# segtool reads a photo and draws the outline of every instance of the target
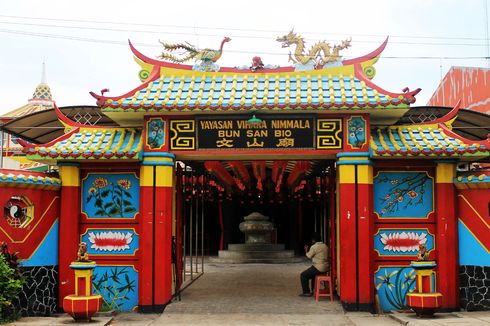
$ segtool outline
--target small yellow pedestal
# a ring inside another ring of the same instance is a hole
[[[99,295],[92,295],[92,278],[93,270],[96,266],[96,263],[92,261],[82,261],[84,262],[75,261],[69,266],[75,271],[75,294],[66,296],[63,300],[63,307],[64,311],[72,316],[76,321],[90,321],[92,316],[99,310],[102,304],[102,297]]]
[[[441,293],[434,292],[435,288],[433,281],[435,274],[433,270],[436,266],[435,261],[412,261],[410,266],[416,270],[416,288],[415,292],[407,294],[407,305],[413,309],[419,317],[433,317],[435,310],[441,306],[442,297]]]

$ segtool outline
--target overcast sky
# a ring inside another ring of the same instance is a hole
[[[262,0],[232,1],[138,1],[116,0],[53,1],[17,0],[3,2],[0,14],[0,114],[17,108],[25,104],[41,80],[42,61],[47,63],[47,81],[59,106],[78,105],[95,105],[95,101],[87,92],[110,88],[109,96],[116,96],[127,92],[140,84],[138,77],[139,66],[135,63],[127,43],[128,38],[147,56],[155,58],[161,51],[159,40],[170,42],[187,41],[201,48],[218,48],[223,36],[230,36],[233,40],[226,44],[222,57],[218,63],[222,66],[234,66],[249,65],[253,56],[260,55],[265,64],[288,65],[287,59],[288,49],[282,49],[276,38],[292,29],[305,37],[307,50],[317,40],[326,40],[333,44],[352,36],[352,47],[342,53],[345,59],[360,56],[376,49],[388,35],[391,39],[376,66],[377,73],[374,82],[389,91],[399,92],[405,87],[412,89],[419,87],[423,90],[417,97],[416,105],[425,105],[441,79],[452,66],[471,66],[488,67],[488,18],[485,13],[486,0],[479,0],[343,1],[270,1]]]

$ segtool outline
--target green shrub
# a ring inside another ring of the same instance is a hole
[[[0,253],[0,323],[8,322],[14,320],[18,317],[15,307],[12,302],[13,299],[17,297],[20,291],[22,290],[23,282],[22,278],[20,278],[18,273],[14,269],[10,267],[4,255]]]

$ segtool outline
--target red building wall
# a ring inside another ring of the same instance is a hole
[[[23,276],[29,280],[20,293],[16,305],[22,315],[48,315],[57,311],[57,298],[59,262],[58,249],[60,205],[60,179],[51,177],[43,173],[19,170],[12,170],[0,169],[0,243],[5,242],[10,252],[18,252],[18,256],[21,262]]]
[[[459,281],[460,303],[462,308],[469,311],[476,310],[490,310],[490,305],[488,302],[488,285],[490,281],[490,204],[490,175],[479,174],[467,177],[459,177],[456,183],[458,190],[457,201],[458,211],[457,218],[459,233]]]
[[[446,75],[426,105],[433,106],[443,106],[454,107],[458,100],[462,99],[461,107],[484,113],[490,113],[490,69],[467,67],[452,67]]]

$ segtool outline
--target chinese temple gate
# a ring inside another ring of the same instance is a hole
[[[314,230],[318,230],[331,250],[331,264],[337,292],[344,307],[350,310],[372,310],[377,293],[385,311],[405,307],[405,294],[415,287],[413,270],[409,265],[417,256],[419,244],[425,244],[430,258],[437,261],[436,276],[437,291],[443,295],[443,309],[459,309],[459,249],[463,240],[457,227],[466,229],[464,247],[477,247],[488,260],[488,222],[481,218],[489,199],[489,175],[457,177],[457,164],[488,160],[490,141],[465,139],[452,130],[451,125],[458,115],[458,105],[445,116],[416,124],[396,123],[408,112],[420,89],[389,92],[373,83],[374,66],[387,44],[387,39],[378,49],[362,57],[345,60],[335,51],[329,56],[307,57],[296,53],[291,68],[266,65],[256,56],[251,67],[219,68],[217,54],[190,52],[198,62],[193,66],[180,63],[170,49],[184,46],[163,44],[168,53],[158,60],[147,57],[130,44],[131,50],[140,66],[141,85],[123,95],[110,97],[92,93],[103,113],[119,126],[85,125],[72,121],[55,107],[58,117],[65,127],[65,135],[44,144],[23,143],[25,153],[30,160],[58,166],[61,180],[59,218],[59,299],[73,292],[72,274],[68,266],[75,257],[78,243],[84,240],[88,245],[88,253],[97,263],[94,280],[96,290],[117,287],[117,295],[106,294],[106,302],[116,303],[120,310],[162,311],[181,285],[186,250],[198,245],[186,236],[182,228],[189,223],[189,212],[205,215],[208,231],[205,246],[203,224],[196,224],[195,232],[201,232],[202,249],[211,255],[240,239],[231,228],[254,208],[272,216],[277,226],[275,237],[285,242],[288,249],[295,250],[301,247]],[[293,32],[277,40],[289,46],[295,46]],[[115,285],[114,276],[123,283]],[[348,48],[348,40],[339,47]]]

